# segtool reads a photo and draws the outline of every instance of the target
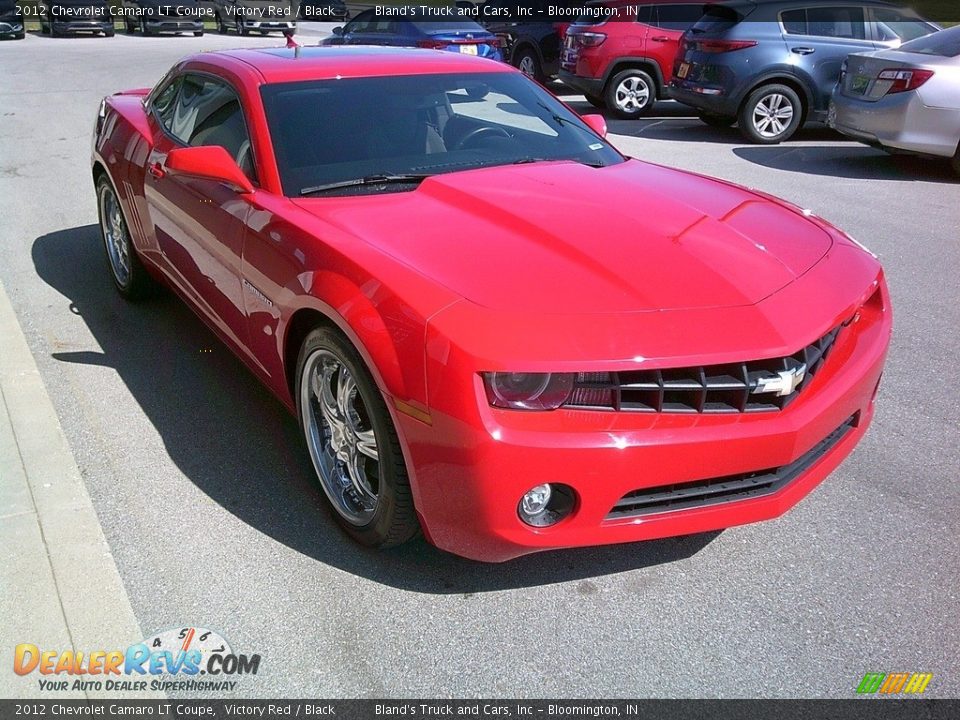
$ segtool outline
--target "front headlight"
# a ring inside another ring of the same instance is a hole
[[[524,410],[554,410],[560,407],[569,399],[574,387],[575,375],[571,373],[518,373],[491,372],[482,374],[488,400],[491,406],[502,408]]]

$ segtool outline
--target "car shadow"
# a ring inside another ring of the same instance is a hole
[[[68,299],[66,309],[82,318],[101,349],[51,353],[58,362],[102,365],[116,371],[161,437],[171,460],[199,489],[237,518],[290,548],[329,566],[393,587],[423,593],[477,593],[580,580],[678,561],[696,554],[720,533],[711,533],[634,544],[543,553],[497,565],[474,562],[440,551],[421,539],[384,552],[370,551],[354,544],[336,525],[317,485],[294,418],[186,306],[170,292],[161,292],[151,300],[133,305],[121,299],[111,285],[97,225],[86,225],[40,236],[32,245],[32,258],[39,277]]]
[[[892,155],[881,150],[857,144],[845,145],[758,146],[735,148],[732,153],[745,160],[772,169],[851,179],[905,181],[903,180],[957,183],[960,179],[952,170],[947,159],[935,160],[906,155]]]

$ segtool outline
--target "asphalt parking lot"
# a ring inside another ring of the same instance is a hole
[[[338,531],[322,506],[294,420],[182,304],[168,295],[135,307],[122,302],[111,287],[99,239],[89,165],[90,133],[100,98],[116,90],[153,85],[179,56],[202,49],[283,44],[282,37],[55,39],[32,34],[24,42],[0,42],[0,273],[76,458],[140,626],[148,633],[189,624],[217,629],[237,648],[264,655],[260,674],[241,685],[240,696],[769,697],[850,697],[865,671],[934,672],[928,696],[960,697],[960,410],[956,368],[960,342],[960,183],[945,163],[887,156],[814,126],[778,147],[745,146],[736,131],[707,128],[679,104],[662,103],[644,121],[609,121],[612,142],[635,157],[721,177],[785,197],[843,227],[882,257],[895,303],[895,334],[874,426],[853,455],[813,494],[780,520],[710,535],[533,556],[497,566],[462,561],[419,542],[380,555],[360,549]],[[579,112],[593,111],[581,97],[563,95]]]

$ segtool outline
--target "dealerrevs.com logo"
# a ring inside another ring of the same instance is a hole
[[[40,691],[87,690],[128,691],[211,691],[228,692],[236,689],[238,676],[257,675],[262,657],[258,654],[236,654],[226,640],[216,632],[198,627],[183,627],[162,632],[122,650],[57,650],[43,649],[32,643],[19,643],[14,650],[14,672],[21,677],[39,673],[38,683]]]

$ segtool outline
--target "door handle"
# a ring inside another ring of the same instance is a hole
[[[651,40],[655,42],[669,42],[670,38],[666,36],[655,36],[657,37],[652,37]]]
[[[161,163],[158,161],[149,165],[148,170],[149,172],[154,178],[159,179],[165,177],[165,171]]]
[[[811,54],[815,52],[815,48],[807,47],[795,47],[791,48],[791,52],[802,55],[806,55]]]

